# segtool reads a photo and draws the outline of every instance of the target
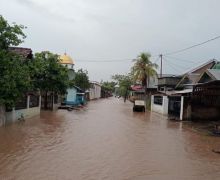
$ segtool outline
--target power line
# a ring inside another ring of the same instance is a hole
[[[78,60],[76,61],[80,63],[81,62],[97,62],[101,63],[112,62],[118,62],[127,61],[131,61],[134,59],[120,59],[116,60]]]
[[[174,71],[179,73],[179,71],[176,67],[176,66],[172,64],[165,59],[165,61],[170,65],[168,67],[174,70]]]
[[[170,59],[177,60],[178,61],[191,63],[195,63],[195,61],[191,61],[187,60],[180,58],[182,59],[174,57],[173,56],[165,55],[164,56]]]
[[[186,67],[179,64],[177,64],[173,62],[172,62],[169,60],[165,58],[163,58],[167,63],[168,61],[170,65],[171,64],[174,66],[176,66],[174,67],[180,70],[187,69],[190,67]]]
[[[132,62],[132,61],[136,59],[134,58],[130,58],[128,59],[114,59],[108,60],[104,59],[102,60],[88,59],[77,59],[76,58],[77,62],[82,63],[86,62],[91,63],[89,62],[94,63],[96,63],[94,62],[98,63],[96,62],[101,63],[116,62],[116,63],[119,62],[128,61]],[[155,61],[155,63],[159,60],[158,57]],[[151,58],[157,57],[155,56],[151,56]]]
[[[220,38],[220,36],[217,36],[213,38],[200,43],[193,45],[189,47],[185,48],[175,51],[163,54],[165,55],[169,55],[176,54],[181,52],[186,51],[195,47],[200,46],[207,43],[215,40]]]

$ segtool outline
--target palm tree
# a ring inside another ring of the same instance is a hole
[[[157,75],[156,69],[158,68],[158,65],[154,63],[153,64],[150,60],[151,55],[148,53],[141,53],[134,61],[135,63],[133,67],[132,68],[132,75],[135,82],[139,81],[145,88],[145,92],[146,92],[149,85],[150,77],[152,77]]]

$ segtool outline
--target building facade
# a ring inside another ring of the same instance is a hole
[[[101,85],[97,82],[90,82],[89,96],[89,100],[92,100],[101,98]]]

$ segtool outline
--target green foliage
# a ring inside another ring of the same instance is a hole
[[[24,62],[25,60],[21,57],[15,54],[8,51],[8,47],[10,46],[14,46],[18,45],[22,42],[25,37],[25,36],[22,30],[23,30],[24,26],[20,25],[16,25],[15,22],[13,25],[9,25],[7,21],[0,15],[0,78],[0,96],[0,104],[2,105],[6,105],[12,107],[19,98],[29,89],[30,81],[29,77],[28,68],[26,64]]]
[[[32,88],[35,90],[39,89],[42,92],[52,92],[56,93],[65,94],[68,87],[69,86],[68,69],[60,64],[59,61],[58,55],[48,52],[43,52],[39,53],[36,53],[34,58],[35,59],[29,62],[30,77],[32,81]]]
[[[115,74],[117,75],[113,75],[112,78],[112,79],[116,81],[119,87],[118,88],[116,93],[118,93],[116,94],[124,97],[127,96],[127,93],[132,83],[132,80],[130,75],[123,75]]]
[[[135,63],[131,70],[132,77],[134,81],[138,81],[142,83],[143,86],[148,87],[149,82],[149,78],[153,76],[157,75],[156,68],[159,66],[156,64],[151,62],[150,59],[151,55],[148,53],[141,53],[137,58],[138,59],[134,60],[135,62]]]
[[[25,64],[23,59],[21,59],[21,57],[6,51],[2,50],[0,52],[0,85],[1,83],[0,90],[0,104],[5,105],[12,107],[19,98],[29,89],[30,83],[28,69],[27,65]]]
[[[84,92],[85,90],[90,88],[89,78],[88,76],[88,72],[86,70],[80,69],[75,73],[75,79],[72,81],[72,85],[79,86],[77,87],[81,88]]]
[[[105,81],[106,82],[101,82],[101,86],[103,90],[107,91],[114,92],[115,88],[115,87],[117,83],[112,81],[111,82]]]
[[[26,36],[25,35],[23,32],[23,29],[26,28],[22,25],[18,25],[14,23],[13,24],[13,25],[8,24],[8,23],[0,14],[0,49],[8,49],[9,46],[17,46],[21,43],[22,43]]]

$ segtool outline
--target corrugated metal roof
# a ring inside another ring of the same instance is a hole
[[[220,80],[220,69],[208,69],[207,71],[214,79],[215,80]]]

